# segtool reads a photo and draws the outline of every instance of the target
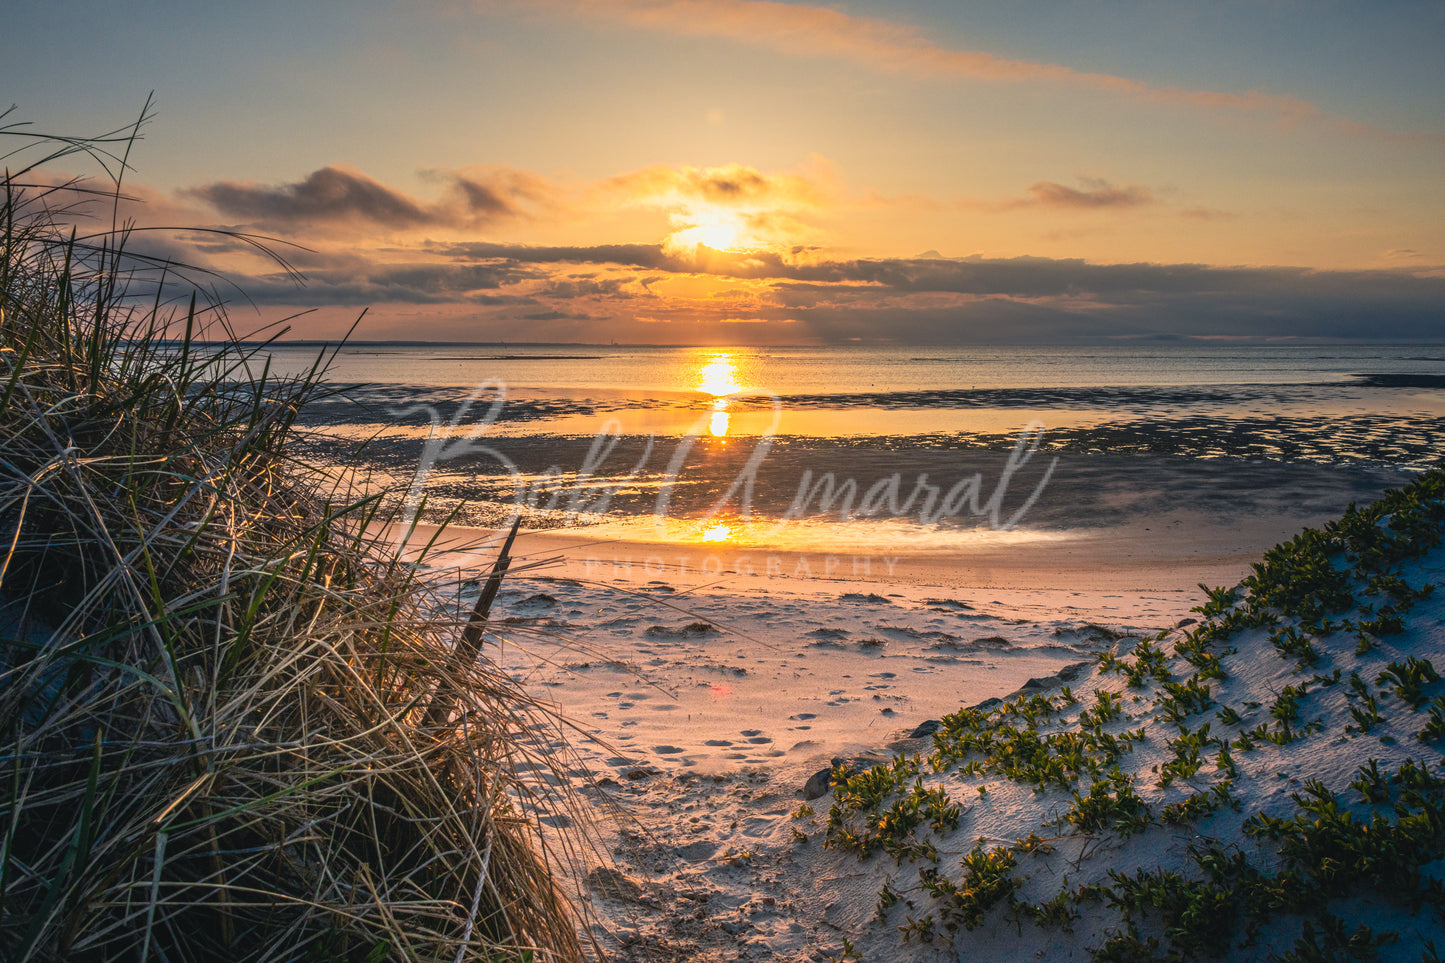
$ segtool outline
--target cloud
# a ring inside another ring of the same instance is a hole
[[[818,235],[803,219],[827,206],[836,191],[836,179],[826,160],[815,155],[797,171],[769,173],[738,163],[704,169],[682,165],[654,165],[605,180],[594,188],[593,195],[609,204],[661,209],[667,213],[673,229],[664,245],[669,252],[684,253],[697,249],[699,245],[718,250],[786,249]]]
[[[1148,188],[1137,185],[1116,186],[1105,179],[1079,178],[1080,187],[1071,187],[1051,181],[1037,181],[1026,189],[1027,197],[1016,197],[994,202],[966,200],[959,205],[966,209],[996,212],[1002,212],[1033,208],[1080,211],[1133,208],[1156,204],[1156,198]]]
[[[705,340],[720,318],[756,319],[758,341],[811,337],[829,343],[858,338],[914,343],[1079,342],[1121,337],[1175,337],[1436,338],[1445,320],[1445,277],[1398,270],[1329,271],[1295,267],[1213,267],[1200,264],[1094,264],[1080,259],[1016,258],[794,259],[774,252],[676,254],[659,245],[533,246],[484,243],[431,244],[409,264],[372,263],[351,254],[307,269],[312,281],[304,290],[270,275],[240,282],[257,303],[296,305],[472,305],[479,338],[488,323],[493,337],[515,337],[506,319],[588,322],[599,339]],[[644,303],[652,335],[640,334],[638,305]],[[580,336],[578,329],[558,328],[568,339]],[[675,325],[663,336],[657,324]],[[698,288],[699,278],[718,282]]]
[[[521,315],[519,320],[538,321],[559,321],[563,320],[574,321],[584,321],[595,320],[594,316],[584,313],[573,313],[557,311],[548,311]]]
[[[342,263],[308,269],[304,285],[275,273],[236,279],[239,286],[253,303],[295,306],[363,306],[371,304],[412,304],[435,305],[463,302],[494,305],[537,302],[512,296],[500,301],[494,292],[503,287],[546,277],[544,271],[506,263],[463,264],[449,263],[382,264],[359,258],[345,258]]]
[[[1147,189],[1133,185],[1118,187],[1101,180],[1085,179],[1083,189],[1073,188],[1049,181],[1036,182],[1027,189],[1037,205],[1047,207],[1093,210],[1107,208],[1135,207],[1152,203],[1154,198]]]
[[[252,183],[218,182],[189,190],[187,194],[202,199],[227,216],[272,227],[321,221],[360,219],[393,228],[417,227],[429,224],[433,218],[421,204],[356,171],[335,164],[313,172],[300,182],[272,187]]]
[[[739,209],[819,207],[824,203],[833,175],[825,160],[815,155],[803,171],[795,173],[765,173],[749,166],[735,163],[718,167],[700,168],[683,165],[654,165],[605,180],[597,188],[601,192],[620,196],[625,202],[665,206],[688,202],[699,202]]]
[[[368,224],[390,230],[411,230],[433,228],[477,228],[528,216],[534,208],[548,204],[551,187],[535,174],[499,168],[469,168],[458,171],[425,171],[424,177],[444,184],[444,194],[438,202],[424,202],[388,186],[349,166],[328,165],[293,183],[277,185],[222,181],[186,190],[183,194],[203,201],[227,217],[273,230],[322,229],[326,226]]]
[[[798,55],[842,58],[878,69],[929,77],[948,77],[997,82],[1043,82],[1100,90],[1140,100],[1211,110],[1264,115],[1286,125],[1306,121],[1326,121],[1354,131],[1371,130],[1366,126],[1328,117],[1319,107],[1298,98],[1259,90],[1236,92],[1181,89],[1109,74],[1081,71],[1064,65],[1011,59],[982,51],[949,48],[933,42],[916,27],[893,20],[857,16],[826,7],[756,0],[553,0],[560,5],[595,18],[616,21],[643,28],[691,36],[715,37]]]
[[[664,253],[660,244],[621,244],[566,246],[539,246],[486,242],[465,242],[451,243],[429,242],[423,248],[437,256],[466,261],[485,260],[502,260],[536,264],[569,263],[615,264],[662,269],[677,269],[678,262]]]
[[[1180,212],[1181,216],[1193,219],[1208,221],[1217,220],[1231,220],[1239,216],[1232,212],[1211,208],[1197,207],[1185,208]]]
[[[663,211],[672,223],[674,240],[690,232],[699,235],[688,243],[671,245],[678,249],[691,248],[699,241],[717,248],[770,247],[786,248],[813,237],[816,232],[799,219],[825,206],[836,192],[835,177],[824,159],[814,156],[794,171],[766,172],[737,163],[716,167],[654,165],[613,177],[580,189],[557,184],[531,172],[494,166],[420,171],[423,180],[440,185],[440,197],[424,201],[346,165],[327,165],[294,182],[269,185],[252,182],[220,181],[180,191],[181,197],[207,205],[236,225],[282,235],[357,236],[359,232],[484,231],[509,222],[584,218],[593,212],[637,208]]]
[[[795,261],[775,252],[707,252],[694,256],[671,255],[660,245],[610,245],[555,247],[484,243],[433,244],[427,249],[436,256],[454,260],[512,264],[515,272],[526,275],[523,265],[563,263],[613,265],[682,274],[814,285],[819,293],[849,285],[900,293],[938,292],[1022,298],[1059,297],[1124,298],[1141,294],[1272,296],[1289,292],[1313,292],[1320,297],[1387,297],[1392,293],[1436,299],[1445,312],[1445,280],[1409,272],[1385,270],[1319,270],[1301,267],[1218,267],[1195,263],[1152,263],[1095,264],[1080,258],[1017,257],[1007,258],[941,258],[931,251],[914,258],[826,259]]]
[[[581,298],[603,298],[611,300],[628,299],[638,296],[628,288],[631,278],[582,278],[570,277],[550,281],[538,292],[538,296],[563,300],[569,300]]]

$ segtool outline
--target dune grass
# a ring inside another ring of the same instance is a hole
[[[6,959],[308,960],[577,960],[584,954],[572,905],[548,867],[569,854],[546,853],[536,815],[566,803],[532,774],[551,765],[534,736],[552,721],[489,662],[451,660],[457,625],[439,622],[425,586],[380,543],[385,508],[291,458],[297,409],[323,392],[324,357],[305,377],[275,377],[188,279],[205,275],[143,256],[125,225],[111,222],[134,129],[94,141],[34,138],[38,159],[7,155],[0,240],[0,937]],[[98,189],[45,175],[44,166],[88,158],[104,163],[112,181]],[[103,226],[87,235],[83,205],[98,202]],[[453,701],[444,719],[427,719],[436,692]]]

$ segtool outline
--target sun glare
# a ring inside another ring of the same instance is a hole
[[[719,542],[728,540],[733,534],[733,528],[726,524],[719,523],[710,526],[701,532],[701,540],[707,542]]]
[[[732,394],[741,390],[742,386],[737,381],[737,365],[730,354],[720,354],[711,358],[702,368],[698,374],[697,390],[718,397]]]
[[[689,226],[672,234],[669,239],[671,246],[680,249],[691,249],[700,244],[717,251],[730,251],[739,248],[743,225],[736,213],[714,208],[691,211],[681,220]]]

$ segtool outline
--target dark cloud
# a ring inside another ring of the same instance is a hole
[[[417,227],[431,223],[431,217],[421,204],[359,172],[336,166],[327,166],[310,174],[300,182],[272,187],[251,183],[219,182],[192,189],[188,193],[207,202],[228,217],[270,226],[338,220],[361,219],[392,228]]]
[[[1156,204],[1157,200],[1151,189],[1138,185],[1116,185],[1104,179],[1092,178],[1079,178],[1079,187],[1073,187],[1047,180],[1036,181],[1025,189],[1026,196],[1010,198],[997,201],[966,200],[959,203],[965,209],[996,213],[1032,209],[1082,212],[1142,207]]]
[[[457,178],[456,185],[466,199],[468,207],[473,211],[493,216],[504,215],[514,215],[516,211],[514,205],[493,186],[464,178]]]
[[[1050,181],[1038,181],[1026,189],[1036,205],[1047,207],[1082,209],[1097,209],[1141,206],[1153,202],[1152,193],[1145,188],[1134,185],[1118,187],[1106,181],[1093,179],[1082,179],[1083,188],[1073,188]]]
[[[689,184],[699,196],[711,201],[726,203],[768,194],[771,187],[770,181],[755,169],[736,167],[694,172]]]
[[[358,171],[344,166],[330,165],[311,173],[299,182],[274,186],[223,181],[187,190],[184,194],[204,201],[229,218],[279,231],[299,227],[314,230],[332,224],[370,224],[391,230],[438,228],[471,228],[526,216],[531,207],[546,204],[547,184],[534,175],[502,169],[485,169],[450,172],[425,172],[427,177],[444,183],[443,198],[434,204],[417,200]]]
[[[557,311],[547,311],[521,315],[520,320],[537,321],[560,321],[564,320],[577,321],[595,320],[594,316],[583,313],[573,313]]]
[[[255,276],[238,282],[250,300],[258,304],[278,304],[302,306],[344,305],[351,306],[386,303],[439,304],[467,301],[482,304],[514,304],[535,302],[505,295],[503,300],[491,293],[501,287],[541,276],[539,272],[516,265],[430,263],[426,264],[386,265],[371,264],[349,268],[324,268],[307,272],[304,284],[298,284],[280,275]]]
[[[747,308],[729,309],[727,297],[708,299],[710,312],[741,310],[765,325],[796,321],[795,329],[827,342],[863,339],[924,343],[1067,342],[1106,338],[1222,336],[1435,339],[1445,330],[1445,277],[1399,271],[1325,271],[1291,267],[1213,267],[1197,264],[1092,264],[1080,259],[974,257],[797,261],[775,253],[703,252],[693,257],[672,255],[655,245],[551,246],[474,243],[427,246],[431,261],[401,265],[370,262],[351,254],[317,258],[302,289],[274,275],[241,282],[256,302],[295,305],[406,303],[534,307],[524,320],[567,322],[588,320],[610,339],[608,325],[630,325],[630,303],[644,297],[682,330],[700,321],[700,302],[671,302],[658,283],[669,276],[698,275],[759,281],[755,289],[732,288],[733,300],[751,299]],[[567,303],[586,299],[591,317],[568,309]],[[560,265],[597,265],[599,270],[569,271]],[[618,306],[612,319],[597,316],[610,304]]]
[[[538,296],[562,299],[571,299],[589,297],[599,297],[611,299],[627,299],[637,296],[634,292],[627,290],[626,286],[631,280],[627,278],[563,278],[549,281]]]
[[[483,242],[465,242],[450,244],[434,243],[427,245],[425,249],[440,256],[462,260],[506,260],[528,263],[614,264],[666,270],[684,270],[684,261],[663,252],[662,245],[648,244],[618,244],[587,246],[536,246]]]

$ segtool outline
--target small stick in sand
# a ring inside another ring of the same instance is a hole
[[[511,561],[510,551],[518,533],[521,518],[517,517],[502,547],[485,585],[475,605],[468,623],[453,653],[453,663],[459,673],[478,658],[489,612]],[[454,700],[451,684],[443,680],[434,698],[426,719],[426,725],[437,726],[446,722],[452,711]]]

